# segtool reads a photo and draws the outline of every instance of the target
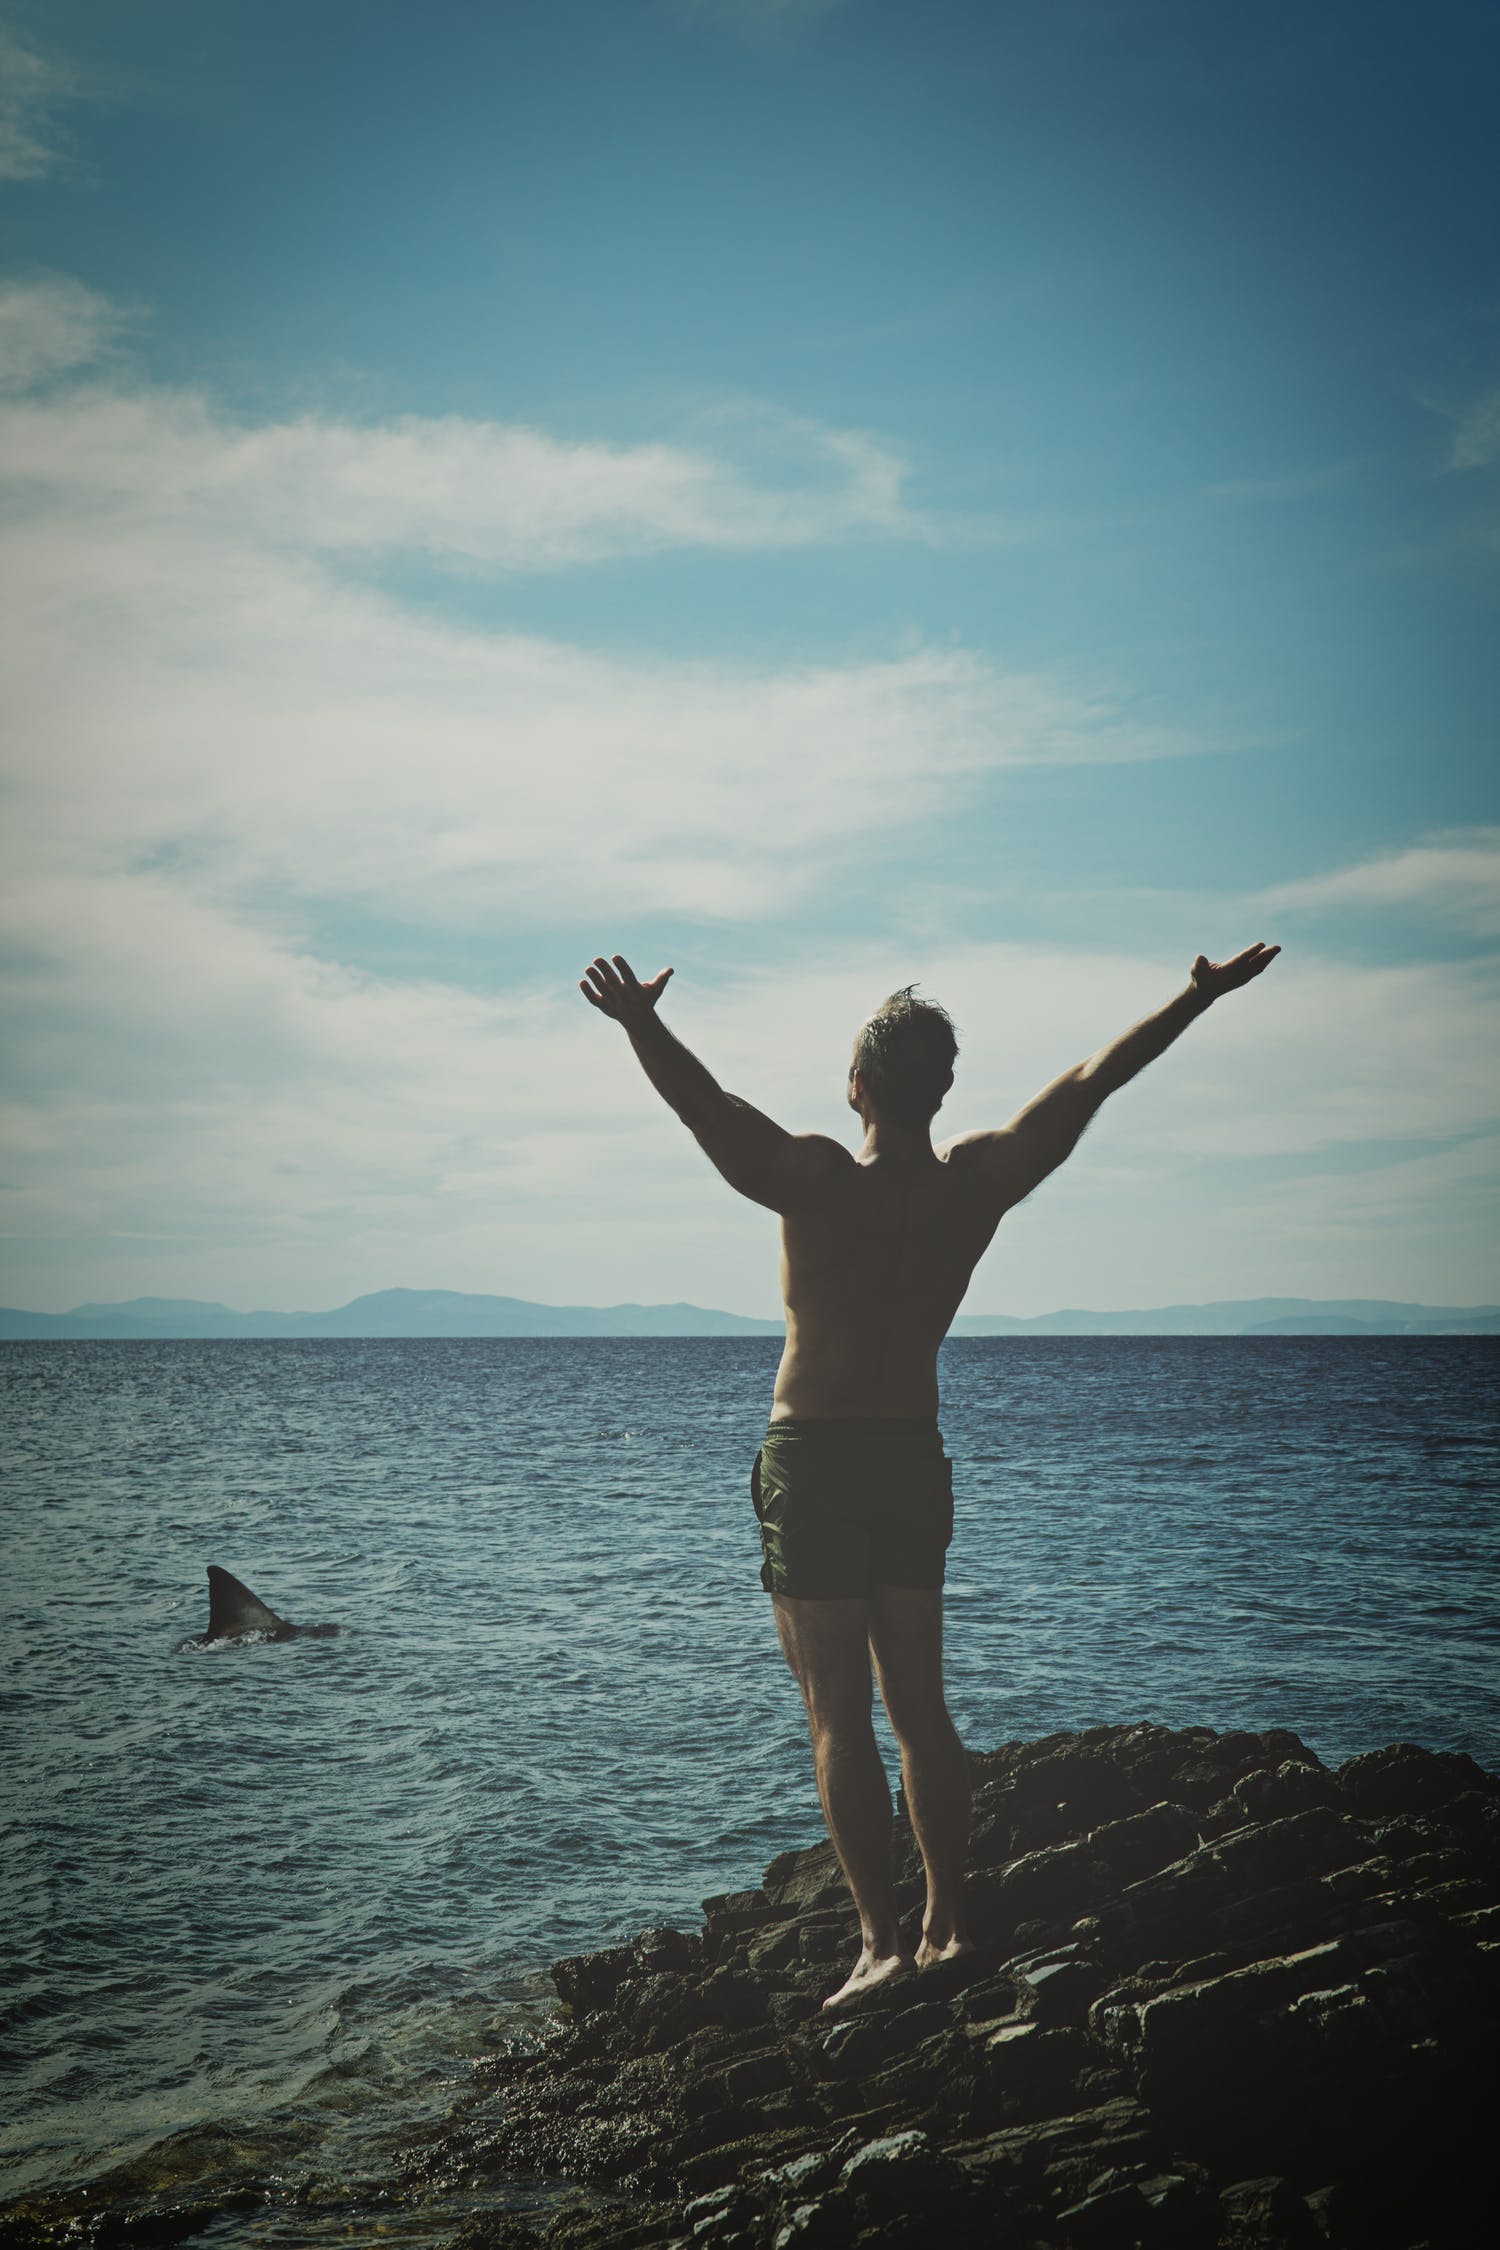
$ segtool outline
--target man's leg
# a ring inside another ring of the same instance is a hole
[[[860,1917],[862,1951],[852,1974],[823,2005],[834,2007],[913,1964],[901,1943],[891,1873],[890,1850],[893,1815],[890,1788],[873,1735],[869,1611],[863,1599],[797,1599],[777,1594],[774,1604],[781,1647],[802,1691],[808,1715],[819,1794],[828,1828]]]
[[[910,1818],[926,1870],[927,1898],[917,1965],[924,1968],[972,1949],[963,1911],[962,1887],[970,1820],[970,1783],[967,1757],[947,1710],[942,1683],[942,1591],[879,1586],[868,1601],[870,1643],[884,1703],[901,1750],[903,1782]]]

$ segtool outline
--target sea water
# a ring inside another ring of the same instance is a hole
[[[442,2116],[479,2057],[538,2022],[552,2000],[545,1963],[658,1922],[693,1926],[704,1894],[754,1884],[771,1855],[821,1833],[799,1701],[778,1657],[747,1484],[775,1373],[775,1339],[11,1343],[0,1347],[5,1472],[4,2195],[96,2184],[122,2208],[153,2191],[226,2206],[200,2239],[221,2245],[369,2240],[436,2245],[452,2236],[462,2198],[390,2205],[399,2149]],[[951,1707],[970,1747],[1113,1721],[1294,1728],[1328,1763],[1399,1738],[1500,1763],[1500,1608],[1494,1581],[1497,1344],[1487,1339],[997,1339],[953,1341],[943,1350],[944,1432],[958,1475],[947,1611]],[[341,1625],[338,1638],[202,1647],[208,1562],[226,1565],[288,1619]],[[518,2209],[552,2191],[514,2182]]]

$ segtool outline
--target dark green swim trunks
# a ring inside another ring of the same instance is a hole
[[[764,1553],[761,1581],[766,1590],[797,1598],[866,1598],[877,1586],[940,1589],[953,1527],[952,1470],[934,1417],[784,1420],[771,1422],[752,1470],[751,1487]]]

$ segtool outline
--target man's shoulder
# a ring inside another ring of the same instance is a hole
[[[1015,1131],[1007,1126],[966,1132],[936,1146],[935,1153],[963,1194],[975,1196],[987,1208],[998,1199],[1003,1207],[1016,1199],[1017,1148]]]
[[[1008,1128],[971,1130],[934,1145],[934,1152],[940,1161],[961,1170],[991,1161],[1011,1139]]]
[[[808,1169],[824,1172],[855,1168],[855,1159],[852,1153],[844,1144],[830,1136],[816,1133],[790,1135],[800,1160]]]
[[[836,1184],[843,1174],[857,1171],[854,1157],[843,1144],[827,1135],[817,1134],[787,1135],[786,1160],[782,1167],[775,1207],[790,1221],[824,1210],[831,1194],[836,1203],[841,1199]]]

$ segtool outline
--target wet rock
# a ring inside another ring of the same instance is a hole
[[[779,1855],[759,1886],[705,1900],[702,1930],[659,1930],[555,1965],[561,2012],[546,2034],[484,2063],[453,2117],[406,2154],[403,2175],[413,2201],[448,2182],[554,2175],[587,2191],[547,2223],[498,2207],[464,2221],[463,2250],[514,2250],[533,2237],[549,2250],[841,2250],[907,2241],[918,2250],[1307,2250],[1468,2250],[1494,2236],[1487,2154],[1500,2097],[1500,1782],[1465,1757],[1396,1744],[1328,1771],[1294,1734],[1136,1724],[1012,1743],[976,1759],[971,1901],[977,1951],[950,1966],[894,1981],[835,2019],[820,2004],[854,1958],[858,1934],[830,1844]],[[0,2243],[103,2243],[96,2212],[77,2196],[0,2214]],[[127,2243],[177,2221],[142,2197]],[[895,1862],[916,1922],[911,1837],[899,1827]]]
[[[538,2239],[535,2229],[507,2212],[484,2212],[471,2215],[463,2224],[454,2238],[452,2250],[534,2250]]]
[[[636,1964],[643,1972],[686,1971],[693,1967],[702,1954],[702,1939],[696,1935],[668,1927],[651,1928],[635,1937],[630,1949]]]
[[[610,2007],[621,1984],[640,1967],[632,1946],[615,1946],[595,1953],[567,1958],[552,1964],[551,1974],[560,1999],[580,2015]]]
[[[1444,1805],[1472,1790],[1482,1799],[1500,1796],[1500,1782],[1462,1753],[1430,1753],[1411,1744],[1399,1743],[1350,1759],[1337,1771],[1340,1791],[1362,1818],[1428,1811]]]

